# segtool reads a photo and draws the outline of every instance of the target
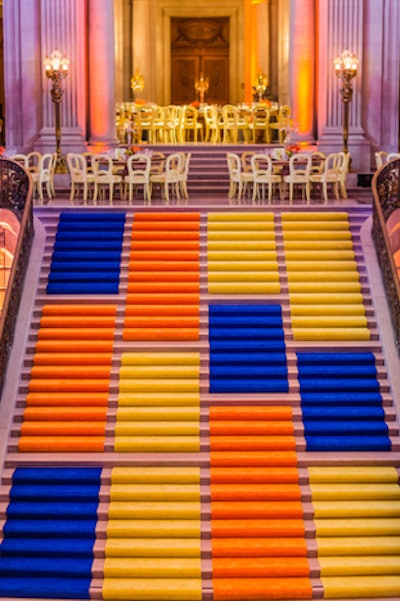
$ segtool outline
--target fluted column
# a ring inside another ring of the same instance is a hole
[[[115,91],[114,74],[115,64],[114,41],[114,21],[113,0],[88,0],[88,14],[89,30],[88,34],[89,46],[88,69],[89,77],[89,145],[99,147],[110,147],[118,145],[115,128]]]
[[[43,93],[42,114],[42,126],[35,148],[39,150],[47,151],[54,147],[55,127],[54,105],[50,93],[51,84],[44,74],[43,59],[57,49],[70,60],[70,67],[67,78],[62,83],[63,92],[62,101],[60,105],[61,127],[61,145],[64,155],[70,150],[85,146],[86,98],[86,88],[84,42],[85,38],[84,19],[84,5],[78,0],[40,0],[40,50],[41,58],[39,66]]]
[[[293,136],[297,141],[314,142],[314,69],[315,45],[314,0],[291,0],[290,9],[290,40],[289,63],[289,103],[291,107],[294,131]]]
[[[333,152],[343,149],[343,103],[341,99],[340,90],[341,83],[336,76],[333,66],[333,59],[347,49],[354,53],[359,59],[359,68],[357,76],[352,83],[354,91],[352,100],[349,107],[349,139],[348,144],[352,159],[353,169],[358,170],[369,170],[370,162],[369,144],[365,137],[362,125],[362,93],[363,71],[363,0],[319,0],[319,68],[318,73],[319,87],[318,110],[318,147],[325,152]]]

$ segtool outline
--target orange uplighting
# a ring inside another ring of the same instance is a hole
[[[313,77],[312,72],[312,68],[307,58],[303,58],[297,65],[297,71],[298,75],[297,84],[297,94],[298,112],[297,121],[299,134],[306,133],[312,130],[312,115],[309,108],[312,103]]]
[[[251,103],[253,99],[253,93],[252,86],[260,69],[260,65],[258,64],[257,41],[258,37],[257,32],[258,23],[256,9],[256,4],[262,4],[264,0],[260,1],[246,0],[245,4],[244,33],[245,74],[244,91],[244,99],[246,103]]]

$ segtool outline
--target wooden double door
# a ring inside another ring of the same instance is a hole
[[[195,100],[199,100],[199,95],[195,89],[195,82],[202,75],[209,80],[209,88],[205,95],[205,102],[216,104],[226,104],[229,100],[229,18],[192,19],[171,18],[171,104],[187,104]]]

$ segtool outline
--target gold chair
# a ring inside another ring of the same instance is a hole
[[[243,141],[247,141],[249,128],[249,119],[245,114],[241,115],[238,108],[235,105],[227,104],[222,107],[223,143],[232,143],[237,144],[239,140],[239,132],[242,132]]]
[[[164,111],[164,142],[169,143],[176,144],[179,139],[179,131],[181,107],[177,105],[168,105]]]
[[[256,144],[258,132],[262,132],[262,138],[263,142],[269,144],[271,140],[270,123],[270,112],[268,108],[265,104],[261,103],[254,106],[252,110],[251,117],[251,122],[249,123],[249,127],[252,132],[252,142]]]
[[[145,105],[140,107],[137,113],[137,122],[139,143],[147,142],[152,143],[153,121],[155,110],[152,106]]]
[[[151,139],[153,144],[161,143],[164,141],[165,119],[165,107],[157,106],[154,111],[152,120],[152,124]]]
[[[204,141],[214,144],[220,142],[221,138],[221,125],[219,121],[219,117],[217,107],[214,105],[206,105],[204,109],[204,116],[205,130]]]
[[[203,138],[203,128],[202,124],[198,122],[198,111],[196,107],[189,105],[184,105],[181,110],[180,127],[180,139],[179,141],[183,143],[187,142],[191,131],[193,135],[192,137],[194,142],[197,143],[198,139],[198,132],[202,140]]]
[[[282,105],[279,109],[276,122],[270,122],[270,128],[273,132],[277,132],[278,136],[279,143],[281,143],[282,145],[291,126],[291,108],[287,105]]]

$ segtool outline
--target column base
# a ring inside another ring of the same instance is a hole
[[[359,172],[368,172],[371,168],[371,147],[369,143],[362,132],[352,132],[350,129],[348,141],[348,149],[351,155],[351,159],[352,171]],[[343,133],[336,130],[335,131],[322,133],[317,142],[318,150],[327,154],[340,151],[343,149]]]

